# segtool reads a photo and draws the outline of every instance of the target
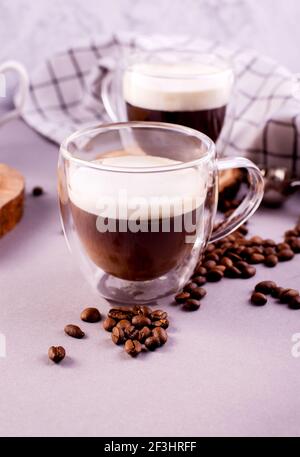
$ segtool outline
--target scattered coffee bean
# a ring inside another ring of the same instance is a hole
[[[85,335],[85,333],[81,330],[79,326],[71,324],[69,324],[65,326],[64,331],[66,334],[74,338],[79,339],[83,338]]]
[[[151,313],[150,317],[152,321],[154,321],[162,319],[167,319],[168,315],[165,311],[159,310],[155,310]]]
[[[288,243],[291,249],[294,253],[300,253],[300,239],[298,238],[290,240],[289,241]]]
[[[113,329],[117,322],[116,320],[109,317],[108,317],[104,320],[103,325],[103,327],[105,330],[110,332]]]
[[[193,277],[193,282],[197,284],[197,286],[202,286],[207,282],[206,277],[202,276],[201,276],[197,275],[199,276]]]
[[[131,322],[129,320],[123,319],[119,321],[116,325],[116,327],[120,328],[120,329],[124,330],[129,327],[131,326]]]
[[[278,252],[278,259],[280,262],[287,261],[291,260],[294,256],[295,255],[293,251],[289,248],[290,249],[283,249]]]
[[[263,293],[259,292],[254,292],[251,297],[251,303],[257,306],[262,306],[266,304],[267,302],[267,298]]]
[[[195,273],[201,276],[206,276],[207,272],[207,269],[203,266],[197,266],[195,270]]]
[[[153,310],[149,307],[145,305],[143,305],[142,307],[141,305],[141,310],[143,315],[147,317],[149,317],[151,315],[152,311]]]
[[[148,350],[153,351],[160,346],[160,342],[159,338],[154,336],[149,336],[145,341],[145,345]]]
[[[156,321],[152,321],[152,326],[155,327],[162,327],[163,329],[167,329],[169,327],[169,323],[168,319],[160,319]]]
[[[190,293],[188,292],[183,292],[185,291],[178,293],[175,297],[175,301],[179,304],[181,304],[185,302],[189,297],[190,299]]]
[[[188,299],[183,306],[183,309],[186,311],[195,311],[199,309],[200,307],[200,301],[198,300],[192,299]]]
[[[290,247],[288,243],[284,242],[283,243],[279,243],[277,246],[276,245],[277,251],[281,251],[286,249],[290,249]]]
[[[249,263],[252,264],[258,264],[263,262],[265,258],[263,254],[258,253],[254,253],[250,256],[249,261]]]
[[[153,332],[153,336],[158,338],[160,343],[160,345],[162,345],[166,343],[168,338],[167,332],[161,327],[156,327],[158,328],[154,328],[152,334]]]
[[[197,287],[191,291],[191,298],[199,300],[203,298],[204,298],[207,293],[205,289],[201,287]]]
[[[150,328],[149,328],[145,326],[139,331],[138,340],[143,343],[147,338],[151,336],[151,332]],[[157,329],[159,329],[158,327]]]
[[[264,247],[269,248],[274,248],[276,246],[276,242],[274,240],[270,239],[266,239],[262,241],[264,242],[262,243]]]
[[[131,339],[139,339],[139,330],[133,325],[128,326],[130,327],[126,327],[124,331],[126,338]]]
[[[272,254],[268,255],[267,255],[264,262],[265,266],[269,267],[271,268],[276,266],[278,262],[278,257],[276,255]]]
[[[133,311],[116,309],[112,308],[108,313],[108,317],[112,318],[116,320],[128,319],[129,320],[131,319],[133,315]]]
[[[183,291],[186,292],[191,293],[193,289],[197,288],[198,286],[199,285],[195,282],[191,281],[187,283],[184,287]]]
[[[216,268],[212,268],[214,269],[209,270],[206,277],[208,282],[217,282],[221,280],[223,278],[224,274],[223,272]]]
[[[281,294],[285,289],[282,287],[278,287],[274,288],[271,292],[271,296],[274,298],[279,298]]]
[[[234,266],[232,267],[226,268],[225,273],[224,271],[224,276],[228,278],[232,278],[233,279],[242,277],[241,276],[241,271],[237,268]]]
[[[89,307],[88,307],[81,312],[81,320],[91,323],[99,322],[101,319],[101,315],[98,309],[97,308]]]
[[[113,342],[118,345],[124,343],[125,339],[124,332],[123,330],[117,327],[114,327],[112,331],[112,333],[111,337]]]
[[[64,348],[61,346],[51,346],[48,350],[48,355],[49,359],[53,361],[54,363],[58,363],[62,361],[65,357],[66,353]]]
[[[280,302],[286,304],[287,304],[291,303],[294,299],[295,298],[299,296],[299,292],[297,290],[293,289],[285,289],[280,293],[279,298]]]
[[[141,315],[137,315],[133,317],[131,322],[136,328],[140,329],[145,326],[149,326],[151,325],[151,321],[148,317]],[[151,315],[152,316],[153,312]]]
[[[207,260],[209,261],[204,262],[203,266],[208,270],[209,270],[215,267],[217,264],[216,262],[212,260]]]
[[[248,265],[248,267],[243,269],[241,272],[241,278],[246,279],[248,279],[254,276],[255,276],[256,272],[256,268],[253,266]]]
[[[300,296],[298,295],[297,297],[293,297],[295,298],[291,301],[290,301],[288,305],[290,309],[297,310],[299,310],[300,308]]]
[[[267,256],[272,255],[276,255],[276,249],[273,247],[268,247],[264,249],[264,255]]]
[[[232,267],[233,265],[233,261],[228,257],[224,257],[222,258],[220,263],[226,267]]]
[[[44,194],[44,191],[42,187],[40,186],[35,186],[32,190],[32,194],[34,197],[38,197]]]
[[[139,341],[135,340],[130,340],[130,339],[125,342],[125,350],[131,357],[135,357],[142,351],[142,347]]]
[[[260,292],[264,294],[271,294],[273,290],[277,287],[277,285],[274,281],[270,281],[266,280],[268,281],[263,281],[256,284],[255,289],[256,292]]]

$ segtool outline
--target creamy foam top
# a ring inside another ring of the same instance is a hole
[[[131,104],[138,107],[155,110],[170,111],[191,111],[211,109],[225,106],[228,102],[233,81],[233,74],[231,69],[225,68],[221,68],[211,65],[196,63],[186,64],[162,64],[145,63],[134,65],[124,73],[123,82],[123,94],[126,101]]]
[[[72,164],[69,169],[69,195],[72,202],[78,207],[87,212],[100,216],[112,218],[127,219],[134,217],[146,219],[157,217],[166,217],[170,215],[179,215],[190,211],[200,206],[204,201],[206,195],[207,177],[207,171],[202,166],[159,173],[121,173],[89,168]],[[143,155],[138,156],[128,156],[112,157],[95,161],[95,163],[102,163],[106,165],[124,167],[144,167],[169,166],[180,162],[165,158]]]

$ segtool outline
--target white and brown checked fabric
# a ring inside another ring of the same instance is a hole
[[[78,128],[92,123],[105,122],[109,120],[101,101],[100,90],[104,76],[118,65],[123,51],[129,48],[139,48],[149,50],[182,49],[202,52],[213,52],[222,57],[231,59],[235,70],[236,80],[225,126],[218,144],[219,151],[227,155],[246,155],[260,165],[266,167],[286,166],[294,175],[300,176],[300,99],[297,95],[297,85],[291,72],[272,60],[249,51],[243,51],[237,48],[224,48],[219,43],[198,39],[189,39],[185,37],[143,36],[117,34],[113,36],[105,36],[82,43],[55,55],[42,64],[31,76],[30,93],[23,114],[24,120],[41,134],[58,143]]]

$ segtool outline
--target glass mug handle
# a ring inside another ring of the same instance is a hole
[[[18,62],[14,61],[7,61],[0,65],[0,75],[8,71],[16,71],[19,77],[19,82],[17,94],[15,100],[15,109],[7,113],[0,118],[0,126],[13,119],[19,116],[22,110],[25,103],[29,88],[29,78],[26,70],[24,66]],[[1,85],[0,87],[0,97],[1,95]],[[1,84],[1,78],[0,80],[0,86]]]
[[[114,72],[108,72],[103,79],[101,87],[101,94],[102,102],[106,112],[111,120],[111,121],[116,123],[120,121],[117,114],[116,113],[116,108],[113,107],[111,98],[110,90],[114,80],[115,76]],[[117,96],[119,96],[118,93]]]
[[[248,170],[250,188],[246,196],[241,203],[229,217],[215,229],[214,229],[208,242],[212,243],[228,235],[248,220],[251,215],[256,211],[262,200],[264,192],[264,182],[263,177],[258,167],[254,163],[247,159],[242,157],[237,157],[233,158],[222,158],[217,161],[217,167],[218,171],[234,168],[244,168]]]

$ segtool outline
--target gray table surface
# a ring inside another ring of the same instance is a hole
[[[37,135],[21,121],[14,121],[0,130],[0,160],[18,168],[26,178],[27,194],[24,218],[17,228],[0,240],[0,333],[6,337],[7,357],[0,357],[0,436],[76,436],[89,435],[112,436],[171,436],[214,435],[257,436],[300,435],[300,359],[292,357],[292,334],[300,332],[300,313],[271,302],[263,308],[252,307],[248,301],[252,286],[260,279],[274,279],[285,287],[299,287],[300,271],[300,255],[293,260],[272,270],[258,266],[258,276],[249,280],[224,280],[220,284],[207,286],[208,294],[199,313],[186,314],[168,304],[164,304],[170,315],[171,322],[169,343],[162,349],[134,360],[113,344],[99,324],[81,324],[88,336],[85,340],[74,340],[64,335],[63,328],[66,323],[78,323],[81,308],[96,305],[105,313],[109,305],[91,290],[74,263],[61,233],[56,194],[56,167],[58,148]],[[249,224],[252,233],[279,240],[284,230],[291,227],[299,215],[299,197],[295,196],[280,210],[259,210]],[[60,344],[66,347],[69,356],[59,367],[47,360],[47,347]],[[39,198],[30,197],[30,189],[36,185],[42,185],[47,193]]]

